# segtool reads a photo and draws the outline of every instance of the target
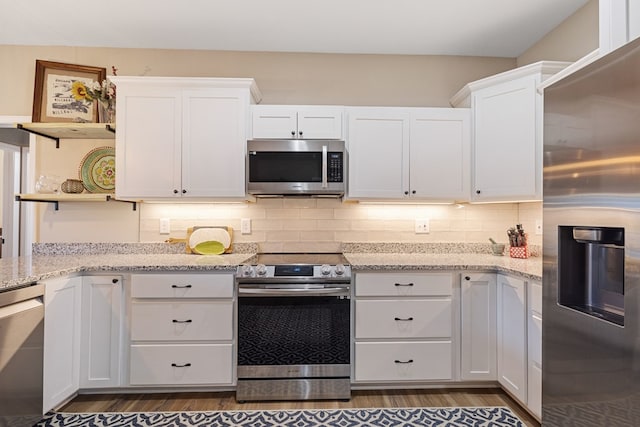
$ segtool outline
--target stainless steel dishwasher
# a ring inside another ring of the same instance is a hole
[[[44,302],[43,304],[44,285],[33,285],[0,293],[0,425],[13,426],[23,426],[32,425],[42,419],[43,399]]]

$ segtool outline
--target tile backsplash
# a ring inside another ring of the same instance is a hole
[[[529,243],[539,246],[542,242],[541,236],[535,234],[535,222],[542,219],[542,202],[522,203],[437,205],[405,204],[368,204],[343,201],[337,199],[307,198],[264,198],[251,203],[237,204],[174,204],[140,203],[140,221],[139,242],[165,241],[168,237],[185,238],[187,227],[209,225],[226,225],[234,228],[234,242],[257,242],[261,251],[270,252],[303,251],[338,251],[342,242],[349,242],[486,243],[490,237],[499,242],[507,243],[506,230],[518,223],[522,223],[529,236]],[[429,234],[415,234],[415,219],[429,219]],[[160,234],[160,218],[169,218],[171,234]],[[242,234],[240,228],[242,218],[251,219],[251,234]]]

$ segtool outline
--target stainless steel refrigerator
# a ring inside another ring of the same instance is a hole
[[[614,51],[545,89],[544,96],[543,308],[542,409],[542,426],[640,426],[640,39]]]

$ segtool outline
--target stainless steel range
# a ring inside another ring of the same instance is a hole
[[[238,303],[238,359],[236,400],[240,401],[265,400],[350,399],[351,271],[342,254],[313,253],[259,254],[254,264],[240,266],[237,271]]]

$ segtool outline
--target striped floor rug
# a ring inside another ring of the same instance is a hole
[[[506,427],[517,426],[524,427],[524,423],[507,407],[468,407],[466,408],[390,408],[311,410],[226,411],[210,412],[159,412],[137,413],[50,413],[34,427],[75,427],[84,426],[101,427],[105,426],[162,427],[336,427],[409,427],[417,426],[478,427]]]

